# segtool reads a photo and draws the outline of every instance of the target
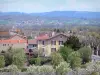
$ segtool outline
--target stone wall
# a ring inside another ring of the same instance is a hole
[[[4,73],[0,73],[0,75],[62,75],[59,73],[54,72],[52,73],[34,73],[22,72],[16,72],[18,73],[10,72],[2,72]],[[86,74],[90,75],[91,74],[86,72],[88,71],[84,70],[85,71],[81,70],[80,72],[72,71],[65,74],[63,75],[88,75]],[[97,75],[100,75],[100,71],[99,74]]]

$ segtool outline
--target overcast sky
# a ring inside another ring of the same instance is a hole
[[[0,0],[0,11],[5,12],[24,12],[29,13],[38,12],[42,12],[57,11],[89,11],[100,12],[100,0]]]

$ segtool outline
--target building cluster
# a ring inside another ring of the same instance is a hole
[[[51,53],[57,51],[62,45],[63,47],[63,43],[67,40],[68,36],[68,35],[63,34],[65,33],[60,33],[56,34],[55,32],[53,32],[49,34],[44,33],[46,34],[40,34],[34,37],[34,39],[26,39],[28,38],[23,35],[18,34],[18,32],[13,31],[7,32],[9,31],[0,31],[0,51],[6,51],[10,48],[8,47],[17,48],[23,48],[25,50],[26,54],[32,53],[37,50],[43,53],[41,54],[44,56],[50,56]]]
[[[13,30],[9,31],[5,30],[6,31],[0,31],[0,52],[5,51],[7,51],[10,47],[15,48],[22,48],[25,52],[27,55],[34,55],[35,52],[40,52],[42,56],[50,56],[52,52],[54,52],[58,51],[61,46],[63,46],[63,44],[66,40],[67,42],[68,37],[70,36],[69,34],[59,33],[52,32],[50,33],[43,33],[38,35],[33,38],[35,39],[27,39],[27,37],[23,35],[20,34],[20,30]],[[97,55],[98,53],[99,55],[98,51],[96,51],[97,49],[93,51],[93,54]]]
[[[68,36],[62,33],[56,34],[53,32],[51,35],[47,34],[42,34],[36,37],[34,37],[36,38],[32,40],[28,40],[28,49],[30,50],[34,50],[36,47],[38,51],[39,50],[41,53],[42,51],[43,56],[49,56],[51,53],[56,51],[59,50],[60,47],[64,45],[62,44],[66,41],[67,41]]]

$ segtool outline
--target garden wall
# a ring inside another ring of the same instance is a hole
[[[58,73],[39,73],[41,74],[37,73],[33,73],[23,72],[16,72],[18,73],[10,72],[4,72],[0,73],[0,75],[62,75]],[[82,71],[80,72],[72,71],[66,74],[63,75],[88,75],[86,74],[91,75],[85,71],[84,72]],[[99,74],[97,75],[100,75],[100,71]]]

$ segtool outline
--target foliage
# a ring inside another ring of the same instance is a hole
[[[81,54],[82,62],[85,63],[89,62],[91,59],[92,52],[90,48],[88,47],[84,47],[79,49],[79,53]]]
[[[12,47],[8,47],[10,48],[4,53],[5,61],[5,66],[11,65],[12,63],[12,61],[14,53]]]
[[[32,39],[32,37],[30,36],[28,36],[28,39]]]
[[[100,34],[95,32],[88,32],[88,34],[99,39],[100,39]]]
[[[40,73],[44,73],[49,72],[47,73],[51,72],[54,72],[55,71],[52,66],[47,65],[39,66],[31,65],[33,66],[31,66],[27,68],[27,72]]]
[[[59,64],[61,64],[59,63],[64,61],[64,60],[60,54],[60,53],[55,52],[51,54],[51,57],[52,61],[51,62],[54,68]]]
[[[70,48],[66,46],[65,47],[61,47],[59,51],[59,52],[62,56],[65,61],[68,61],[68,56],[73,50]]]
[[[41,65],[41,58],[39,57],[37,58],[36,59],[36,65]]]
[[[5,60],[3,55],[0,55],[0,68],[4,67],[5,65]]]
[[[59,62],[61,63],[57,66],[56,67],[56,71],[62,75],[70,71],[71,70],[70,67],[69,63],[63,62]]]
[[[92,72],[92,74],[90,75],[99,75],[99,72]]]
[[[29,64],[34,65],[32,64],[36,64],[36,58],[30,58],[29,60]]]
[[[40,57],[38,58],[30,58],[29,63],[29,64],[34,65],[32,64],[37,65],[42,65],[48,63],[52,62],[51,61],[51,58],[44,57]],[[39,62],[39,60],[40,60],[40,61]]]
[[[92,74],[94,72],[100,72],[100,63],[98,62],[93,63],[95,62],[90,62],[86,64],[86,68],[88,72],[88,73]]]
[[[46,64],[51,64],[51,57],[45,57],[41,58],[41,65]]]
[[[81,66],[82,59],[80,57],[80,53],[76,51],[72,52],[68,57],[68,62],[69,62],[72,69],[77,69],[75,68],[81,67]]]
[[[6,68],[11,72],[16,72],[20,71],[16,65],[10,65]]]
[[[23,49],[15,49],[15,53],[17,53],[13,55],[13,64],[17,66],[19,68],[20,68],[24,65],[25,61],[25,54]]]
[[[27,68],[23,68],[22,67],[21,72],[26,72],[27,70]]]
[[[20,72],[20,71],[17,67],[16,65],[10,65],[7,67],[3,67],[5,68],[0,69],[0,72]]]
[[[7,52],[7,53],[4,54],[5,60],[5,66],[11,65],[12,63],[12,56],[13,58],[12,54]]]
[[[70,47],[76,51],[77,50],[81,48],[81,44],[79,40],[76,36],[70,36],[66,42],[65,41],[64,46]]]
[[[5,53],[6,52],[2,50],[1,53]]]

